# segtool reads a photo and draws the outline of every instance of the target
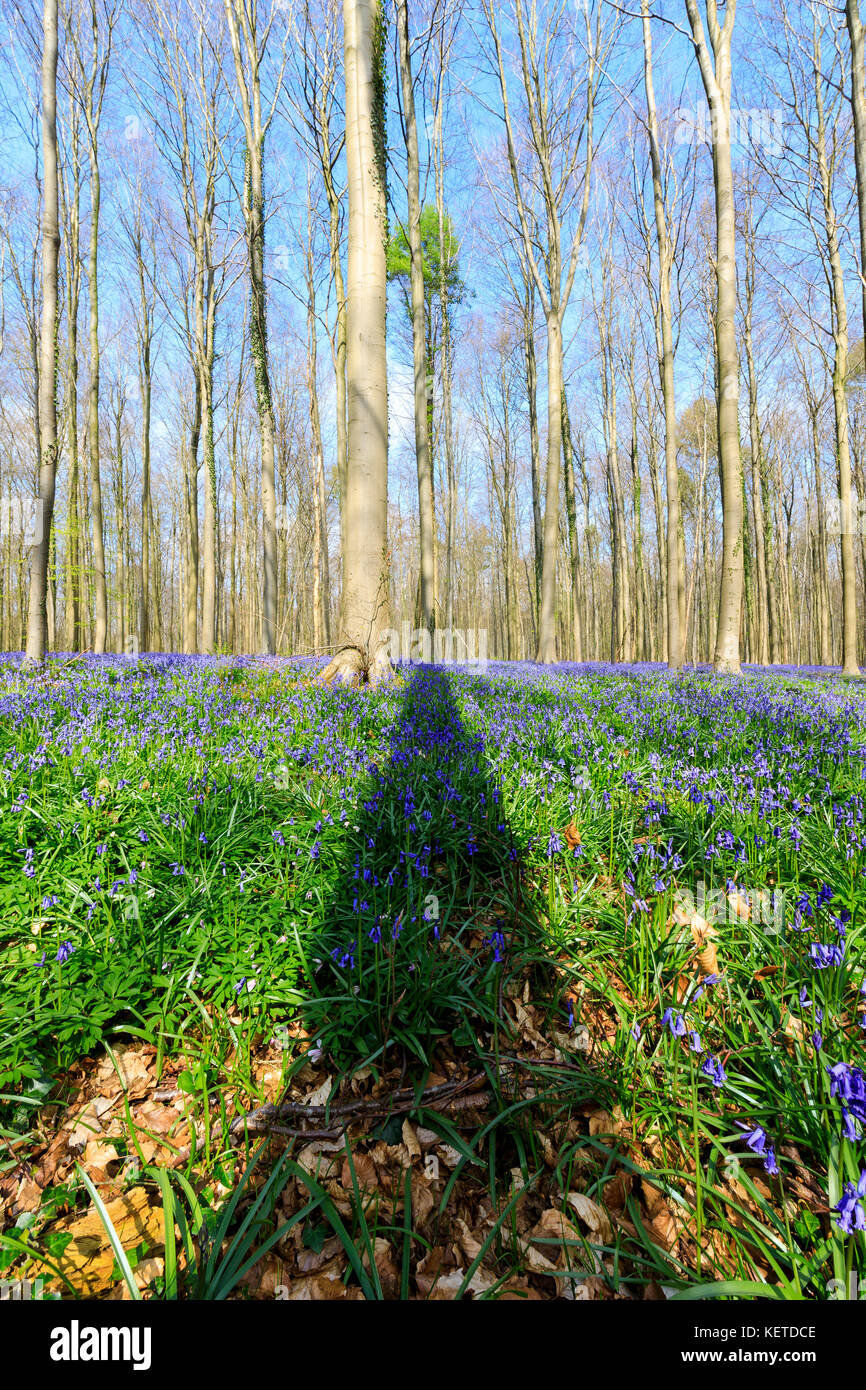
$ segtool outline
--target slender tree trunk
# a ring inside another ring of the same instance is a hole
[[[190,428],[185,485],[185,509],[186,513],[185,546],[184,652],[189,654],[197,652],[199,543],[198,520],[198,452],[202,421],[202,398],[199,377],[196,373],[193,415]]]
[[[89,254],[89,318],[90,374],[88,423],[88,435],[90,466],[90,503],[93,559],[94,615],[93,649],[96,654],[105,653],[108,633],[108,613],[100,459],[99,422],[100,368],[98,280],[98,245],[101,187],[96,138],[92,133],[90,148],[91,216]]]
[[[310,242],[307,253],[308,347],[308,383],[314,463],[312,499],[314,518],[315,563],[314,568],[314,621],[319,634],[314,637],[314,646],[318,649],[320,645],[331,646],[330,618],[330,594],[324,458],[318,396],[318,355],[316,307],[312,238],[312,222],[310,222]]]
[[[562,423],[563,455],[569,546],[573,658],[575,662],[583,662],[583,639],[580,598],[582,588],[580,572],[580,552],[576,516],[576,501],[572,436],[566,391],[562,392]]]
[[[744,581],[743,550],[743,502],[738,410],[739,374],[736,335],[736,278],[735,209],[731,155],[731,42],[736,11],[736,0],[727,1],[723,26],[718,23],[715,0],[706,0],[711,58],[697,0],[686,0],[686,7],[713,125],[713,158],[716,224],[716,309],[715,316],[718,440],[723,522],[722,560],[717,632],[713,663],[715,671],[736,674],[740,669],[740,630]]]
[[[152,387],[151,364],[151,329],[147,305],[142,303],[143,318],[140,343],[140,383],[142,407],[141,439],[142,457],[141,575],[140,624],[139,639],[142,651],[148,651],[150,647],[151,546],[152,526],[151,479],[151,395]]]
[[[533,596],[536,628],[540,606],[543,542],[541,499],[541,482],[537,395],[537,366],[535,344],[535,293],[528,270],[524,270],[526,295],[523,306],[523,337],[529,420],[533,534],[534,588]]]
[[[864,40],[864,26],[860,17],[859,0],[846,0],[846,19],[851,47],[852,87],[851,97],[854,129],[854,148],[858,201],[862,321],[861,328],[866,343],[866,77],[863,70],[866,65],[866,44]]]
[[[434,500],[429,408],[427,330],[423,254],[421,231],[420,169],[409,33],[408,0],[396,0],[398,43],[407,167],[408,222],[407,235],[410,257],[411,312],[413,336],[414,392],[414,424],[419,506],[420,624],[432,634],[435,625],[434,600],[435,576],[434,545]]]
[[[556,660],[556,562],[558,548],[562,427],[562,327],[559,307],[557,303],[547,314],[548,433],[542,556],[542,565],[537,662],[551,663]]]
[[[57,459],[56,380],[56,340],[58,300],[59,210],[56,116],[58,40],[58,0],[43,0],[42,94],[43,207],[42,212],[42,276],[43,296],[40,347],[40,403],[39,504],[41,532],[31,552],[30,581],[25,657],[27,664],[40,665],[45,659],[46,620],[46,596]]]
[[[681,514],[677,452],[671,272],[673,253],[665,211],[653,76],[651,28],[648,0],[641,0],[644,49],[644,72],[659,271],[659,308],[662,352],[659,365],[665,425],[665,466],[667,505],[666,583],[667,629],[666,641],[668,666],[674,672],[681,668],[685,646],[685,560],[681,542]]]
[[[237,84],[240,95],[246,143],[246,189],[244,207],[249,266],[251,307],[250,338],[254,369],[259,420],[262,484],[263,568],[262,601],[262,647],[270,655],[276,653],[278,588],[277,561],[275,446],[275,425],[270,373],[267,331],[267,307],[264,259],[265,239],[265,209],[263,173],[266,126],[262,118],[260,68],[271,22],[262,39],[258,33],[256,3],[244,4],[242,0],[225,0]]]

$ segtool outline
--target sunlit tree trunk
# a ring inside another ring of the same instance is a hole
[[[712,146],[715,198],[716,236],[716,300],[715,321],[719,466],[722,496],[723,532],[718,618],[713,665],[717,672],[738,673],[740,669],[740,628],[744,585],[742,468],[740,455],[738,407],[739,373],[736,333],[736,279],[735,212],[731,152],[731,45],[737,0],[727,0],[723,25],[718,21],[716,0],[705,0],[709,44],[696,0],[686,0],[686,7],[713,126]]]
[[[671,300],[671,275],[673,251],[665,210],[653,76],[651,27],[648,0],[641,0],[644,53],[644,78],[648,117],[648,137],[650,150],[659,275],[660,372],[665,426],[665,466],[667,517],[665,593],[667,614],[666,639],[668,668],[676,672],[681,668],[685,647],[685,560],[681,543],[681,515],[677,450],[673,332],[673,318]]]
[[[407,164],[408,221],[406,231],[410,257],[410,293],[413,345],[414,389],[414,426],[419,512],[420,624],[432,634],[435,623],[434,602],[435,574],[434,547],[433,483],[428,386],[428,357],[423,252],[421,230],[420,168],[409,30],[408,0],[396,0],[399,62],[403,108],[402,114]]]
[[[78,324],[81,272],[80,249],[80,202],[81,180],[79,134],[79,116],[76,101],[71,99],[69,115],[69,163],[72,171],[67,194],[63,199],[66,229],[65,233],[67,349],[66,393],[69,470],[67,513],[67,528],[65,602],[65,638],[72,651],[80,651],[82,646],[81,603],[82,577],[82,540],[80,530],[79,487],[78,386]],[[60,188],[63,195],[65,185],[61,176]]]
[[[247,172],[244,207],[249,267],[251,306],[250,330],[260,434],[262,493],[263,563],[262,604],[262,646],[267,654],[275,654],[277,641],[277,558],[275,452],[275,428],[267,332],[267,307],[264,259],[265,239],[265,207],[263,177],[265,139],[268,123],[263,119],[261,89],[261,64],[272,20],[268,20],[264,35],[259,30],[257,0],[225,0],[246,142]]]
[[[31,551],[30,580],[25,657],[27,664],[40,665],[45,659],[46,623],[46,595],[57,460],[56,369],[56,339],[58,298],[59,214],[56,108],[58,45],[58,0],[44,0],[42,39],[42,139],[43,161],[42,250],[42,313],[40,343],[40,418],[39,497],[41,533]]]
[[[376,685],[391,665],[384,640],[389,620],[389,560],[387,548],[388,416],[386,338],[386,194],[384,53],[385,49],[385,21],[382,0],[344,0],[344,44],[346,100],[346,152],[349,210],[347,270],[347,341],[348,447],[342,602],[338,630],[339,650],[322,679],[358,682],[366,677]]]

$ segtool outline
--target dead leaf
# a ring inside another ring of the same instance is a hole
[[[421,1157],[422,1153],[421,1145],[415,1130],[410,1121],[407,1119],[403,1121],[402,1132],[402,1137],[411,1158]]]
[[[84,1155],[84,1161],[88,1168],[92,1166],[104,1170],[110,1163],[118,1160],[119,1156],[115,1146],[99,1139],[92,1139],[86,1145]]]
[[[92,1207],[85,1215],[72,1220],[66,1218],[51,1225],[51,1231],[71,1235],[72,1239],[54,1260],[82,1297],[96,1297],[105,1294],[114,1282],[112,1275],[115,1257],[106,1231],[96,1209]],[[164,1223],[162,1207],[145,1187],[136,1187],[106,1203],[107,1214],[124,1249],[130,1250],[146,1243],[148,1256],[164,1255]]]
[[[578,828],[573,820],[566,828],[564,832],[564,837],[570,849],[572,850],[581,844],[581,836]]]
[[[613,1232],[607,1212],[596,1202],[581,1192],[569,1192],[567,1196],[568,1203],[576,1213],[580,1221],[588,1227],[590,1231],[598,1236],[602,1243],[609,1243],[612,1239]]]
[[[333,1078],[329,1075],[324,1081],[304,1098],[303,1103],[310,1106],[322,1106],[326,1105],[331,1093],[333,1086]]]

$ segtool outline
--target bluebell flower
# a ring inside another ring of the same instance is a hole
[[[714,1087],[719,1088],[723,1087],[728,1077],[720,1060],[710,1055],[706,1060],[701,1068],[702,1073],[710,1079]]]
[[[848,1182],[845,1187],[843,1196],[833,1209],[837,1213],[836,1224],[844,1234],[852,1234],[856,1231],[866,1230],[866,1211],[864,1211],[863,1200],[866,1196],[866,1170],[862,1170],[856,1186],[853,1182]]]
[[[668,1007],[663,1016],[661,1022],[662,1028],[668,1027],[674,1037],[683,1037],[687,1031],[685,1022],[681,1014],[674,1015],[674,1010]]]

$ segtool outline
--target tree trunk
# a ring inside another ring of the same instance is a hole
[[[347,271],[347,350],[348,440],[344,577],[338,639],[341,648],[322,679],[356,682],[367,676],[376,685],[390,665],[385,646],[389,614],[389,560],[387,548],[388,416],[386,336],[386,197],[384,57],[385,23],[382,0],[344,0],[344,43],[346,99],[346,153],[349,211]]]
[[[738,397],[739,388],[736,331],[736,277],[735,210],[731,157],[731,43],[737,0],[728,0],[723,26],[718,23],[715,0],[707,0],[707,16],[713,56],[712,61],[696,0],[685,1],[713,126],[713,159],[716,225],[716,307],[715,318],[718,440],[723,522],[722,559],[717,628],[713,665],[716,672],[736,674],[740,672],[740,630],[744,582],[742,474],[739,443]]]
[[[414,425],[419,507],[420,625],[432,634],[435,623],[434,505],[428,384],[428,356],[423,251],[421,233],[420,170],[409,33],[408,0],[396,0],[398,43],[407,167],[408,224],[407,237],[410,254],[410,273],[414,379]]]
[[[40,384],[39,521],[41,528],[31,552],[30,580],[25,659],[28,665],[40,665],[45,659],[46,620],[46,596],[57,459],[56,380],[56,339],[58,296],[59,212],[56,110],[58,43],[58,0],[43,0],[42,90],[43,207],[42,212],[42,314],[40,344]]]
[[[641,0],[644,50],[644,74],[648,116],[648,131],[651,162],[659,273],[659,310],[662,351],[659,365],[665,424],[665,467],[667,500],[666,591],[667,625],[666,648],[669,669],[676,672],[681,668],[685,647],[685,563],[681,539],[681,515],[677,453],[674,362],[671,293],[671,271],[673,252],[665,213],[653,78],[651,28],[648,0]]]
[[[90,466],[91,514],[94,590],[94,616],[93,649],[96,654],[105,653],[108,633],[108,614],[100,460],[99,423],[100,365],[98,287],[98,242],[101,188],[95,132],[91,134],[90,155],[91,211],[89,254],[89,319],[90,375],[88,425],[88,435]]]

